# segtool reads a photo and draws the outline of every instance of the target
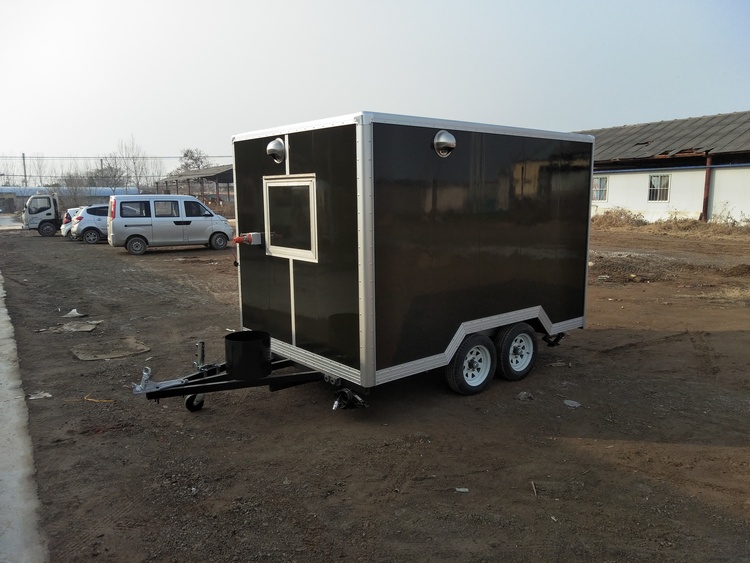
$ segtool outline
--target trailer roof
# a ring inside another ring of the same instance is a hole
[[[303,131],[353,124],[386,123],[424,127],[455,129],[459,130],[513,135],[540,138],[593,142],[593,137],[588,134],[557,132],[461,121],[424,117],[364,111],[326,119],[311,121],[233,135],[232,141],[235,142]]]

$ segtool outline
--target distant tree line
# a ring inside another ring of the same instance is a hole
[[[49,157],[39,154],[21,156],[0,155],[0,185],[11,186],[36,186],[56,189],[73,197],[86,194],[88,188],[109,188],[134,187],[140,190],[148,190],[158,180],[190,170],[198,170],[215,165],[208,155],[199,149],[193,148],[181,149],[178,166],[166,175],[164,171],[163,157],[151,157],[131,138],[126,141],[119,141],[116,150],[100,157],[88,158],[64,157]]]

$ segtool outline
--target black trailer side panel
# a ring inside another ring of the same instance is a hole
[[[439,158],[431,148],[436,129],[377,123],[373,127],[374,207],[375,211],[376,363],[378,370],[442,353],[462,322],[541,305],[553,323],[583,317],[585,295],[591,155],[590,143],[452,130],[457,148],[446,158]]]
[[[290,271],[290,259],[268,256],[263,247],[239,245],[241,269],[240,273],[242,320],[244,328],[268,331],[275,338],[291,344],[293,326],[295,346],[336,360],[351,367],[359,368],[357,256],[357,188],[356,127],[352,125],[297,132],[288,135],[288,162],[276,164],[266,153],[266,147],[275,137],[244,140],[235,143],[235,167],[237,198],[238,232],[264,231],[263,177],[285,175],[287,163],[291,174],[315,174],[316,188],[318,261],[314,263],[295,259]],[[294,289],[289,287],[293,275]],[[292,324],[292,303],[295,312]]]

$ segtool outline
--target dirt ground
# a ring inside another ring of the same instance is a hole
[[[542,347],[533,374],[517,383],[498,380],[480,396],[464,397],[451,393],[438,371],[375,388],[368,397],[369,408],[333,412],[333,388],[321,382],[272,393],[262,388],[210,394],[202,411],[189,413],[179,398],[153,402],[132,394],[131,387],[147,364],[158,381],[192,373],[198,340],[206,340],[206,361],[223,362],[226,329],[239,329],[237,282],[232,253],[203,249],[159,249],[138,258],[104,244],[93,246],[21,231],[0,232],[0,265],[17,342],[35,460],[42,528],[52,561],[361,561],[365,562],[614,561],[750,561],[750,237],[700,238],[631,230],[592,233],[586,330],[572,331],[557,348]],[[73,308],[84,315],[78,322],[101,321],[88,332],[61,330]],[[149,349],[133,355],[110,357],[140,345]],[[82,361],[77,355],[99,353],[104,359]]]

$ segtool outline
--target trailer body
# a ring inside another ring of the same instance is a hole
[[[500,329],[523,321],[549,338],[584,326],[593,146],[591,136],[367,112],[243,134],[233,137],[237,233],[255,233],[253,245],[238,245],[241,322],[243,329],[268,331],[274,353],[364,389],[449,364],[466,337],[473,334],[495,335]]]

